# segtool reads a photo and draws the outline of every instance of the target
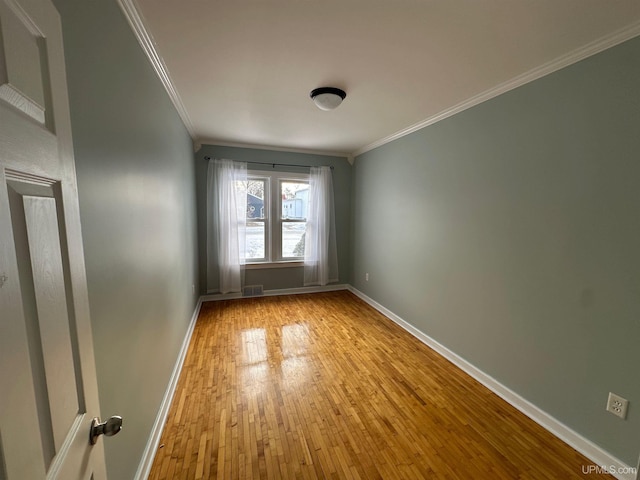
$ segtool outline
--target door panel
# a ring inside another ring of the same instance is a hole
[[[0,7],[0,39],[3,47],[0,56],[0,97],[42,124],[45,124],[45,104],[44,85],[49,83],[43,63],[44,56],[42,50],[47,47],[36,25],[29,21],[29,16],[15,3],[9,3]]]
[[[68,307],[69,297],[66,287],[63,258],[60,237],[60,224],[57,211],[59,203],[51,186],[14,181],[8,181],[9,200],[15,244],[21,247],[16,249],[23,304],[37,406],[43,446],[48,465],[54,454],[61,449],[70,428],[80,411],[80,400],[84,396],[77,388],[75,362],[72,348],[71,333],[72,323]]]
[[[0,289],[0,310],[2,314],[2,334],[0,338],[0,360],[3,391],[0,397],[0,430],[4,461],[8,479],[20,474],[25,478],[42,478],[46,470],[46,456],[51,460],[52,455],[45,455],[39,427],[36,399],[41,398],[42,392],[37,397],[33,377],[27,331],[29,327],[26,321],[23,302],[21,284],[24,280],[18,276],[17,256],[13,250],[14,241],[10,236],[12,222],[8,208],[1,208],[0,213],[2,256],[1,270],[5,281]],[[8,186],[3,172],[0,193],[3,200],[8,198]],[[21,428],[26,431],[20,433]]]
[[[106,479],[102,441],[93,446],[88,443],[91,418],[100,416],[79,213],[59,15],[49,0],[0,0],[0,390],[0,480],[45,479]]]
[[[78,397],[79,393],[76,388],[75,375],[72,356],[65,288],[63,277],[62,266],[55,200],[45,197],[24,196],[23,201],[33,276],[36,306],[40,336],[50,415],[54,438],[55,450],[59,451],[76,416],[79,412]]]

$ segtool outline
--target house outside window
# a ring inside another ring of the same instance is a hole
[[[307,211],[309,195],[309,175],[293,173],[249,171],[247,186],[246,237],[246,264],[253,265],[278,263],[296,265],[303,262]]]

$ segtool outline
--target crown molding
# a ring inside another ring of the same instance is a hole
[[[422,121],[365,146],[353,152],[353,158],[357,156],[417,131],[509,91],[566,67],[637,36],[640,35],[640,22],[636,22],[630,25],[598,39],[564,55],[515,77],[436,114]]]
[[[341,157],[347,159],[351,165],[353,163],[353,157],[351,154],[344,152],[336,152],[319,150],[296,148],[282,147],[254,144],[248,144],[232,142],[218,141],[214,139],[199,139],[198,143],[201,147],[207,145],[214,146],[229,147],[253,149],[284,152],[308,154],[313,155],[324,156]]]
[[[156,49],[154,40],[146,27],[144,19],[137,5],[135,0],[117,0],[118,3],[133,31],[133,32],[161,82],[175,107],[184,125],[192,139],[196,138],[194,127],[183,103],[171,79],[168,69]]]

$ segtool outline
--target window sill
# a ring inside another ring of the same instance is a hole
[[[304,267],[304,261],[282,261],[280,262],[276,262],[254,263],[246,263],[245,268],[249,270],[258,269],[270,269],[281,268]]]

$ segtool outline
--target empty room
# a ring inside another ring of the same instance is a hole
[[[0,0],[0,480],[79,479],[460,479],[639,478],[640,444],[640,138],[640,3],[635,0],[438,0],[306,1]]]

